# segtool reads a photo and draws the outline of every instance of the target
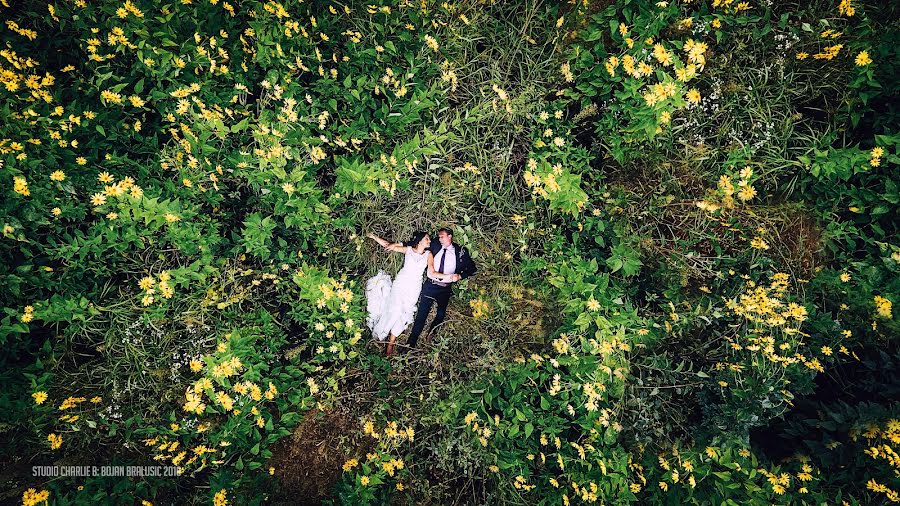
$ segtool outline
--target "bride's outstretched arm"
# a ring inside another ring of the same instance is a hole
[[[372,233],[368,233],[368,237],[374,240],[386,250],[401,253],[405,253],[405,246],[402,245],[402,243],[392,243]]]
[[[380,245],[385,248],[387,248],[390,243],[384,239],[381,238],[373,233],[368,233],[367,236],[368,237],[374,240]]]

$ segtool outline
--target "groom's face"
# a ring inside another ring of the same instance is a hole
[[[438,234],[438,238],[440,243],[442,247],[445,247],[449,246],[452,242],[452,235],[448,234],[444,231],[440,231]]]

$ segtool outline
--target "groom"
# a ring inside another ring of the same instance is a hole
[[[431,249],[432,255],[429,259],[428,276],[424,282],[418,302],[418,309],[408,342],[410,348],[415,347],[418,338],[424,326],[433,304],[437,302],[437,311],[434,319],[429,327],[428,334],[438,325],[443,322],[452,292],[452,284],[477,273],[477,267],[465,247],[456,244],[452,242],[453,232],[448,228],[440,228],[437,232],[439,243],[432,242]],[[432,271],[445,275],[451,275],[448,282],[442,282],[432,275]]]

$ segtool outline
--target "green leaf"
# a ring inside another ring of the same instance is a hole
[[[587,312],[582,312],[575,321],[574,324],[581,327],[588,325],[592,319],[592,315]]]
[[[249,118],[244,118],[244,119],[237,123],[238,124],[232,125],[229,130],[233,133],[239,132],[245,129],[246,129],[247,126],[249,122]]]

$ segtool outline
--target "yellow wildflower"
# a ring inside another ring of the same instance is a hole
[[[24,196],[30,195],[30,193],[27,182],[25,178],[17,175],[14,179],[14,191]]]
[[[56,450],[61,446],[63,441],[61,436],[56,434],[52,433],[47,436],[47,438],[51,445],[51,449]]]
[[[32,396],[34,400],[35,404],[39,405],[46,401],[48,397],[48,394],[44,391],[33,392]]]
[[[878,315],[886,319],[892,319],[892,301],[882,296],[875,296],[874,301]]]
[[[868,51],[862,51],[855,57],[855,64],[858,66],[865,66],[871,64],[873,61],[869,55]]]

